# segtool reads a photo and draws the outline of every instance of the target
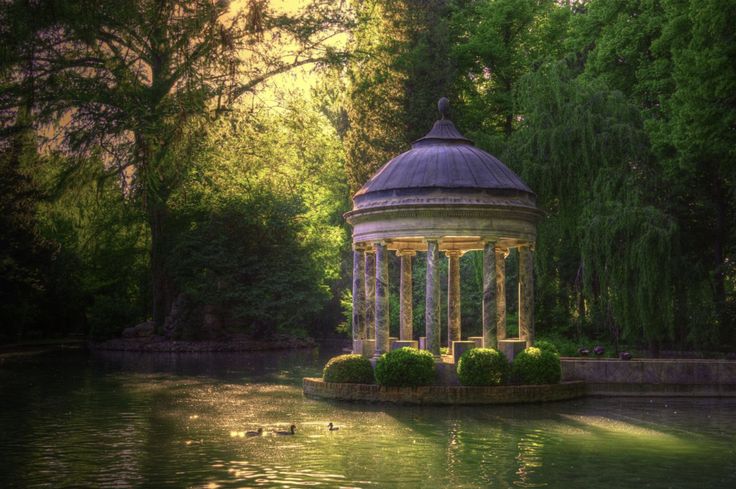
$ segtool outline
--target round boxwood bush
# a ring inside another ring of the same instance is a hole
[[[435,379],[435,369],[434,358],[430,352],[409,347],[405,347],[383,354],[376,363],[375,378],[380,385],[389,386],[419,386],[432,384]]]
[[[505,356],[494,349],[490,348],[474,348],[464,352],[459,360],[457,367],[457,372],[459,380],[462,385],[473,386],[477,386],[500,385],[505,379],[509,370],[509,366]]]
[[[555,344],[549,341],[545,340],[536,340],[533,345],[541,350],[543,350],[550,351],[554,353],[559,354],[559,350]]]
[[[561,378],[561,368],[559,356],[555,353],[535,347],[529,347],[515,357],[512,364],[512,377],[515,382],[519,382],[525,384],[551,384],[559,382]]]
[[[323,379],[325,382],[344,383],[353,383],[372,384],[374,381],[373,369],[368,359],[365,358],[358,354],[345,354],[334,357],[328,361],[323,370]]]

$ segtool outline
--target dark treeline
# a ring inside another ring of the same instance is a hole
[[[349,231],[341,220],[351,194],[379,167],[432,127],[439,95],[451,98],[454,120],[462,132],[516,170],[536,192],[546,216],[540,224],[535,256],[538,335],[581,343],[588,340],[658,352],[662,349],[720,351],[736,349],[736,23],[736,1],[694,0],[602,0],[561,2],[548,0],[366,0],[359,2],[297,2],[303,11],[279,13],[266,2],[168,1],[4,1],[0,16],[1,218],[0,261],[0,335],[4,341],[77,332],[104,339],[150,317],[160,332],[183,338],[207,338],[238,330],[263,337],[276,332],[331,334],[340,320],[339,303],[349,286]],[[470,335],[480,330],[479,256],[463,257],[463,328]],[[275,95],[268,82],[301,65],[317,66],[310,94]],[[416,261],[415,328],[421,329],[423,288],[421,259]],[[509,303],[513,319],[515,277],[509,273]]]

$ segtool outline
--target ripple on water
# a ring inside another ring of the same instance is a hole
[[[323,358],[291,370],[283,358],[270,367],[260,356],[258,362],[240,363],[235,367],[203,367],[199,375],[192,363],[182,372],[177,359],[174,372],[151,363],[131,368],[119,365],[45,361],[15,369],[6,366],[0,382],[0,487],[336,487],[441,488],[452,487],[666,487],[676,480],[678,487],[736,487],[736,465],[733,440],[736,429],[736,401],[664,401],[596,399],[547,405],[463,408],[407,406],[401,407],[313,401],[302,397],[297,377],[312,368],[317,372]],[[287,429],[292,422],[298,426],[296,436],[274,436],[270,431]],[[244,433],[262,427],[265,435],[249,438]],[[327,431],[329,421],[341,427],[339,431]],[[64,373],[49,377],[48,371]]]

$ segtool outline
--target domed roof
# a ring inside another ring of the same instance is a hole
[[[523,195],[534,200],[534,193],[520,178],[497,158],[477,147],[460,133],[452,122],[446,118],[447,108],[446,99],[442,99],[439,105],[444,118],[437,120],[429,133],[413,143],[411,149],[393,158],[380,169],[354,196],[355,208],[360,208],[376,198],[383,200],[387,194],[420,195],[429,192],[435,193],[441,189],[451,193],[481,192],[485,194],[502,195]]]
[[[543,213],[536,207],[536,195],[518,176],[495,157],[473,145],[472,141],[464,137],[447,117],[448,101],[444,97],[438,104],[442,117],[427,135],[414,142],[410,150],[395,157],[380,169],[353,197],[353,209],[343,215],[353,228],[353,242],[359,246],[369,246],[377,241],[385,241],[391,250],[426,250],[427,240],[440,240],[440,250],[482,250],[486,242],[494,242],[497,246],[506,248],[534,242],[536,235],[536,226]]]

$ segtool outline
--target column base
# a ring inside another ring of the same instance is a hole
[[[526,347],[526,340],[522,339],[507,339],[503,340],[498,340],[498,351],[506,356],[509,362],[512,362],[516,355],[523,351]]]
[[[359,354],[365,357],[370,358],[372,357],[375,351],[375,340],[371,339],[367,339],[363,340],[353,340],[353,354]]]
[[[483,348],[485,347],[483,343],[483,337],[481,336],[475,336],[473,337],[468,337],[468,341],[472,341],[476,343],[476,348]]]
[[[473,341],[452,341],[452,355],[456,365],[464,352],[471,349],[476,348],[476,343]]]
[[[409,347],[417,349],[419,345],[418,341],[410,340],[397,340],[391,342],[390,349],[391,351],[405,347]]]

